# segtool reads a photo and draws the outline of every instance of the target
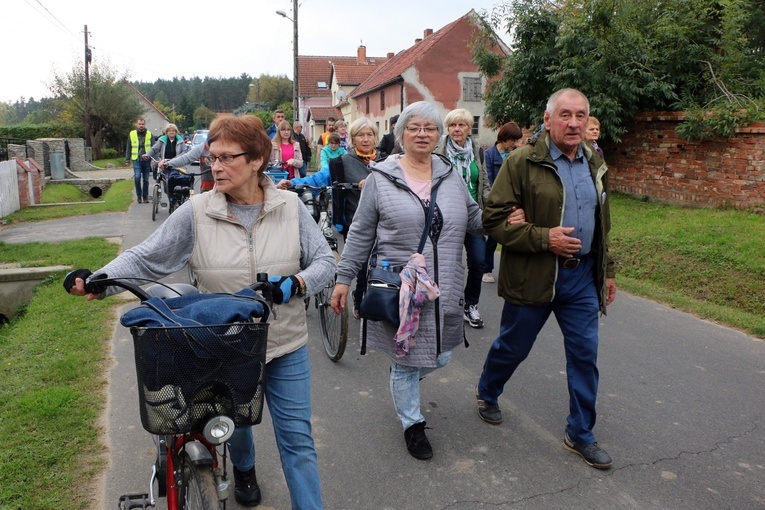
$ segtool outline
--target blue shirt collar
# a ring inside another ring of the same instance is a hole
[[[549,141],[550,145],[550,155],[553,160],[556,160],[562,157],[568,158],[555,144],[550,137]],[[581,144],[577,148],[576,156],[573,160],[581,160],[584,156]]]

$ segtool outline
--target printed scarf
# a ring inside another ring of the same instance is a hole
[[[471,177],[471,165],[474,159],[472,140],[468,137],[464,147],[460,147],[454,143],[451,137],[447,137],[446,149],[448,158],[460,173],[469,189],[473,189],[473,185]]]

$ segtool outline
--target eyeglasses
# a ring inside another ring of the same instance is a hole
[[[208,165],[213,166],[217,160],[224,166],[227,166],[232,163],[234,159],[240,156],[246,155],[248,152],[243,152],[238,154],[230,155],[213,156],[211,155],[205,156],[204,160]]]
[[[434,126],[405,126],[406,131],[411,134],[419,134],[420,132],[424,132],[429,135],[431,135],[437,132],[438,128]]]

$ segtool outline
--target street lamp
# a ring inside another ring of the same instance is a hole
[[[293,16],[291,19],[283,10],[277,10],[276,14],[285,18],[293,22],[293,122],[302,121],[300,118],[298,91],[298,10],[298,0],[293,0]]]

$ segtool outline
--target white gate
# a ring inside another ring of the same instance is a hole
[[[17,177],[16,164],[15,160],[0,162],[0,218],[3,218],[20,209],[19,193]]]

